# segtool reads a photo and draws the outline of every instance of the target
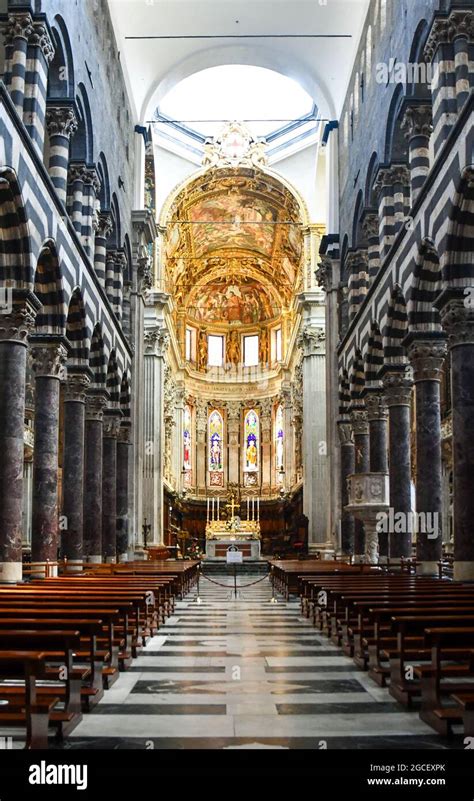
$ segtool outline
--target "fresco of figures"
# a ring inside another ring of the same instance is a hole
[[[261,285],[254,282],[250,279],[237,283],[224,277],[206,286],[201,290],[195,303],[191,303],[187,313],[197,321],[210,323],[219,322],[250,324],[262,322],[271,319],[279,314],[279,309],[262,289]]]
[[[193,205],[189,211],[189,220],[196,223],[192,228],[192,237],[195,255],[199,257],[211,251],[226,248],[240,248],[269,255],[272,253],[275,233],[275,225],[278,215],[277,211],[262,199],[236,194],[222,194],[224,195],[206,197],[201,201]]]

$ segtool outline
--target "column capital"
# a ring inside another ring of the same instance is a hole
[[[327,255],[322,255],[315,273],[316,280],[319,286],[327,292],[332,286],[332,259]]]
[[[103,415],[103,427],[104,437],[115,439],[118,439],[121,423],[122,414],[116,409],[105,409]]]
[[[365,404],[367,412],[367,418],[369,422],[380,420],[383,421],[387,419],[388,415],[388,410],[384,396],[382,392],[368,392],[364,397]]]
[[[55,50],[50,34],[48,25],[43,21],[33,21],[33,29],[28,38],[28,44],[40,48],[45,59],[48,64],[53,60],[54,56]]]
[[[97,225],[96,236],[101,237],[107,239],[112,230],[113,226],[113,221],[110,212],[99,212],[97,216]]]
[[[304,357],[307,357],[315,355],[325,355],[325,346],[326,336],[324,328],[315,326],[308,325],[303,328],[298,338],[298,345],[302,348]]]
[[[448,346],[450,349],[458,346],[474,344],[474,306],[470,305],[470,298],[463,295],[457,292],[451,292],[449,289],[440,296],[439,300],[436,304],[439,309],[442,326],[448,337]]]
[[[368,433],[368,418],[366,409],[360,408],[352,409],[350,413],[351,424],[354,435],[363,435]]]
[[[67,371],[67,375],[64,387],[64,402],[75,402],[86,403],[86,393],[91,381],[92,374],[88,367],[86,369],[79,371],[72,369]]]
[[[384,396],[388,407],[401,406],[411,406],[411,402],[413,381],[405,369],[400,371],[394,371],[390,370],[386,372],[383,377]]]
[[[401,128],[406,139],[409,140],[414,137],[423,136],[429,138],[433,130],[431,105],[421,104],[419,105],[412,105],[407,107],[401,123]]]
[[[129,424],[122,424],[119,429],[117,437],[118,441],[124,444],[129,444],[130,442],[131,429]]]
[[[33,20],[31,14],[28,12],[20,11],[22,12],[9,12],[6,21],[2,22],[1,30],[5,38],[5,44],[9,45],[17,38],[22,38],[27,40],[33,32]]]
[[[81,162],[74,162],[70,163],[68,173],[68,180],[71,184],[78,181],[85,183],[87,176],[88,169],[85,163]]]
[[[48,103],[46,111],[46,125],[49,136],[60,135],[69,138],[75,133],[78,127],[78,120],[75,112],[72,106],[68,105],[53,105]]]
[[[3,299],[4,313],[0,314],[0,342],[14,342],[28,345],[28,338],[34,329],[36,315],[41,305],[39,301],[33,293],[25,293],[23,297],[14,297],[17,293],[7,287],[3,289]]]
[[[340,443],[342,445],[354,445],[352,427],[350,422],[339,420],[337,426]]]
[[[109,394],[106,390],[100,392],[91,390],[86,393],[86,405],[85,416],[86,420],[102,422],[103,420],[104,410],[108,404]]]
[[[392,187],[397,184],[400,184],[408,186],[410,185],[410,174],[408,166],[404,164],[394,164],[387,167],[382,167],[378,170],[376,179],[374,183],[374,190],[378,195],[384,186]]]
[[[368,240],[379,237],[379,218],[378,213],[375,212],[365,213],[362,225],[362,229],[365,236]]]
[[[445,341],[441,339],[432,340],[414,339],[408,347],[408,354],[409,360],[413,368],[414,382],[417,383],[421,381],[441,381],[442,370],[447,354],[447,346]]]
[[[137,266],[138,290],[141,294],[150,290],[153,282],[152,271],[152,261],[150,256],[148,253],[138,259]]]
[[[164,357],[170,343],[170,338],[166,329],[158,326],[151,328],[145,329],[144,335],[145,351],[145,356],[151,356]]]
[[[36,378],[43,377],[55,378],[59,380],[63,379],[65,375],[65,369],[68,352],[65,342],[62,338],[54,338],[49,340],[33,335],[30,339],[30,348],[31,366]]]
[[[95,165],[84,165],[83,174],[83,178],[85,185],[92,186],[92,187],[97,195],[100,192],[101,184]]]
[[[461,36],[471,40],[474,36],[474,16],[472,11],[459,10],[455,10],[450,13],[449,18],[441,17],[435,18],[431,30],[424,48],[424,57],[426,62],[431,63],[440,44],[452,42],[456,38]]]
[[[358,249],[349,252],[346,257],[345,262],[346,268],[352,270],[353,268],[364,267],[368,271],[368,253],[367,249]]]

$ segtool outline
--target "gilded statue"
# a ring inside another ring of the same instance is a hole
[[[206,370],[208,362],[208,341],[206,331],[202,328],[199,333],[198,350],[198,366],[200,370]]]
[[[240,338],[238,333],[235,329],[228,334],[226,342],[226,360],[227,364],[231,365],[235,365],[239,363],[241,355]]]
[[[269,349],[268,330],[265,328],[261,330],[259,340],[259,361],[261,365],[267,364],[269,360]]]

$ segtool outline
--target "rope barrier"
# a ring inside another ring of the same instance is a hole
[[[233,585],[223,584],[214,580],[210,578],[201,571],[200,575],[207,580],[212,583],[227,589],[233,589]],[[262,578],[244,585],[237,585],[237,589],[244,589],[248,587],[252,586],[260,582],[269,577],[270,574],[265,574]]]

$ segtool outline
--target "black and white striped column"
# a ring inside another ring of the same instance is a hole
[[[466,21],[459,20],[457,32],[454,39],[454,61],[455,75],[456,97],[457,109],[458,113],[461,111],[469,95],[471,87],[469,69],[470,56],[469,37],[472,43],[472,31],[474,31],[474,18],[472,14],[466,14]],[[469,17],[471,21],[471,35],[469,35]]]
[[[96,214],[96,202],[98,194],[100,190],[100,183],[95,166],[90,166],[85,169],[84,174],[83,202],[82,211],[82,230],[81,235],[84,248],[87,254],[90,258],[94,258],[94,247],[95,229],[94,222]]]
[[[94,244],[95,245],[94,260],[95,271],[101,285],[105,290],[106,284],[106,243],[113,226],[111,215],[108,212],[98,213],[97,226]]]
[[[87,175],[87,169],[85,163],[74,163],[70,164],[68,186],[68,209],[74,229],[78,234],[80,238],[82,237],[83,217],[83,210],[84,186]]]
[[[393,192],[394,224],[395,234],[406,224],[410,209],[411,204],[410,181],[410,174],[408,168],[404,165],[392,165],[391,169],[393,185]]]
[[[5,56],[4,81],[18,113],[22,118],[24,104],[28,38],[33,32],[33,20],[29,13],[19,12],[21,13],[10,13],[7,20],[2,26],[2,31],[5,37]]]
[[[377,176],[375,187],[379,200],[379,239],[380,259],[382,263],[392,247],[396,234],[406,222],[410,206],[409,172],[406,166],[401,164],[395,164],[388,168],[380,169]]]
[[[65,205],[67,196],[67,184],[70,137],[76,132],[78,123],[74,110],[71,106],[48,105],[46,115],[46,124],[49,136],[50,145],[49,150],[49,162],[48,171],[59,198]]]
[[[420,105],[407,108],[402,123],[402,127],[409,144],[409,162],[412,200],[414,202],[422,187],[430,170],[430,159],[429,144],[432,131],[432,114],[430,105]]]
[[[369,286],[377,274],[380,266],[379,237],[379,219],[377,213],[370,213],[365,215],[362,225],[363,231],[368,243],[367,253],[368,257],[368,272]]]
[[[106,250],[106,263],[105,286],[107,297],[110,303],[113,305],[115,301],[114,287],[115,277],[115,259],[117,255],[117,251],[113,250]]]
[[[113,308],[116,315],[119,320],[122,320],[123,304],[123,293],[124,275],[127,264],[126,254],[120,251],[116,254],[115,263],[115,270],[113,292]]]
[[[44,20],[33,23],[33,31],[30,35],[28,42],[25,84],[25,95],[23,113],[23,121],[39,154],[43,156],[45,132],[46,99],[49,63],[53,60],[54,49],[47,24]]]
[[[456,83],[454,53],[454,47],[450,39],[450,22],[445,18],[437,18],[434,22],[424,50],[424,57],[431,71],[431,80],[433,127],[433,138],[434,156],[436,157],[447,138],[451,129],[456,122],[457,116]]]
[[[364,300],[367,293],[369,284],[368,267],[368,258],[367,251],[363,250],[357,250],[349,253],[346,258],[346,269],[349,275],[348,283],[349,297],[349,322],[354,318]]]

